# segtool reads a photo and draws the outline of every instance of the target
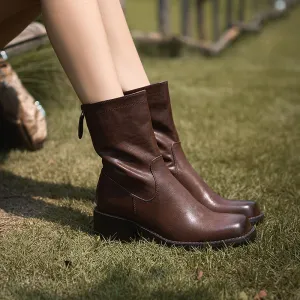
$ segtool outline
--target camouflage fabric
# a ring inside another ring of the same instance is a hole
[[[6,61],[0,59],[0,145],[8,147],[21,147],[30,150],[36,150],[42,147],[47,136],[47,126],[44,111],[38,101],[35,101],[22,84],[16,73]]]

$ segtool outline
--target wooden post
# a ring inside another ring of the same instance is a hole
[[[239,21],[243,22],[245,19],[245,0],[239,0],[239,15],[238,17]]]
[[[182,29],[181,27],[182,34],[184,37],[192,35],[191,34],[191,20],[190,7],[191,5],[190,0],[181,0],[182,19],[181,21],[182,23]]]
[[[230,28],[232,26],[233,20],[233,5],[232,0],[227,0],[226,11],[226,21],[227,25],[226,23],[227,28]]]
[[[196,0],[196,6],[197,20],[197,24],[198,36],[200,40],[204,40],[205,38],[205,33],[204,16],[204,0]]]
[[[268,10],[273,9],[274,9],[275,0],[268,0],[267,3],[267,8]]]
[[[212,4],[213,20],[213,40],[216,41],[219,39],[220,35],[220,30],[219,13],[219,0],[212,0]]]
[[[259,7],[259,0],[252,0],[253,4],[253,16],[255,16],[258,11]]]
[[[170,5],[169,0],[158,0],[158,9],[159,27],[159,31],[162,35],[166,36],[170,35]]]

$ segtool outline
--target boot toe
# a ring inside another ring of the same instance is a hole
[[[226,239],[236,238],[244,236],[249,232],[251,231],[252,227],[252,226],[248,219],[245,215],[239,214],[234,215],[229,213],[228,218],[226,223],[223,228],[224,232],[224,236],[226,236]]]
[[[237,218],[235,223],[233,226],[233,231],[236,236],[242,236],[247,234],[252,228],[252,226],[247,217],[243,215],[237,215]]]
[[[251,203],[248,216],[249,220],[252,225],[256,224],[260,222],[264,219],[264,214],[260,209],[257,203],[253,201],[249,202]]]
[[[209,232],[206,232],[206,235],[210,237],[208,241],[217,241],[217,240],[221,241],[232,240],[241,238],[247,235],[253,228],[247,217],[245,215],[239,214],[218,213],[217,216],[218,219],[214,219],[213,226],[209,226]]]
[[[249,218],[252,218],[260,216],[262,213],[258,205],[255,201],[237,200],[226,200],[231,202],[226,205],[226,212],[229,212],[237,214],[242,214]]]
[[[246,205],[245,206],[245,215],[248,217],[255,217],[261,214],[261,212],[257,203],[253,201],[247,201]]]

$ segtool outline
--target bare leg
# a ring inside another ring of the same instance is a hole
[[[120,84],[121,84],[123,91],[126,91],[149,85],[149,81],[136,49],[132,38],[119,0],[98,0],[100,11],[111,51],[117,72]]]
[[[13,39],[20,33],[40,14],[41,10],[40,6],[40,2],[36,0],[9,0],[11,1],[4,0],[0,0],[0,49],[2,49]]]
[[[99,11],[97,0],[50,0],[52,1],[42,0],[42,9],[49,37],[56,52],[76,92],[83,103],[91,103],[107,99],[123,96],[122,89],[118,81],[118,76],[117,76]],[[3,47],[23,30],[40,13],[40,1],[36,0],[0,0],[0,48]]]
[[[118,80],[102,21],[97,0],[42,0],[42,11],[48,34],[55,51],[78,96],[83,103],[92,103],[104,100],[123,96],[123,92]]]

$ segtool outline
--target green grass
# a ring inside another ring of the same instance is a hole
[[[292,13],[289,19],[270,24],[261,35],[247,38],[224,53],[221,58],[207,59],[192,53],[178,59],[143,57],[143,61],[152,82],[169,79],[175,118],[185,151],[194,166],[215,190],[228,197],[257,200],[266,214],[266,221],[258,227],[258,236],[256,242],[247,246],[216,251],[187,251],[183,249],[169,248],[144,241],[140,241],[124,244],[103,240],[91,233],[92,200],[100,168],[100,160],[93,150],[86,126],[83,140],[77,140],[77,123],[80,112],[80,105],[65,78],[51,49],[46,47],[37,53],[28,53],[11,61],[34,96],[42,102],[48,114],[49,138],[43,150],[36,152],[11,151],[0,155],[0,299],[218,299],[253,299],[256,293],[264,289],[269,293],[267,299],[300,299],[300,156],[300,41],[299,37],[300,13],[300,9]],[[203,277],[197,281],[197,273],[203,270]]]

